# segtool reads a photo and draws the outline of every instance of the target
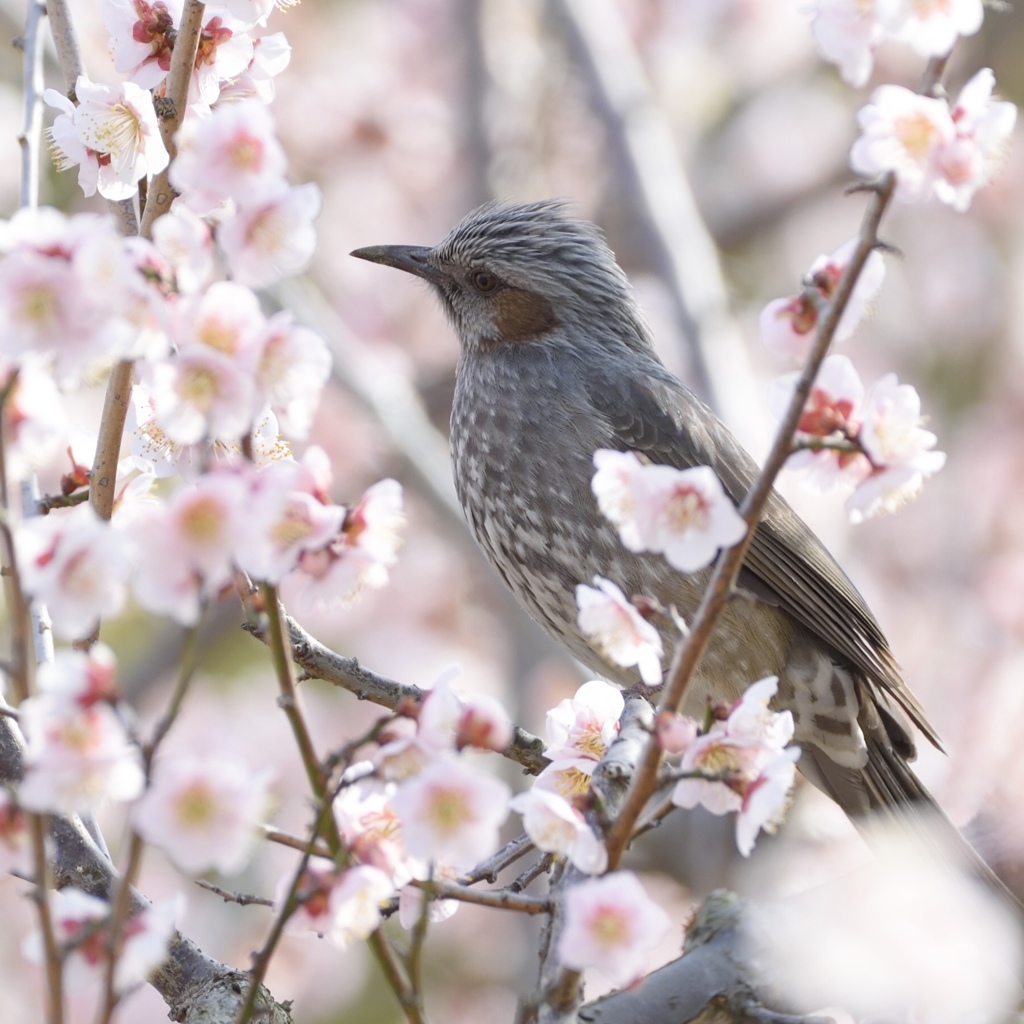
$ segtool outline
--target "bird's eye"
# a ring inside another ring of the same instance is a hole
[[[472,283],[477,290],[484,293],[493,291],[498,283],[498,279],[492,274],[486,271],[481,270],[474,272],[471,278]]]

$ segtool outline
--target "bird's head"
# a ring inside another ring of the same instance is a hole
[[[491,352],[524,345],[542,346],[593,344],[596,339],[649,351],[648,333],[626,278],[595,225],[566,217],[562,202],[548,201],[526,204],[488,203],[469,214],[435,247],[391,245],[355,249],[354,256],[407,271],[431,283],[455,327],[465,352]]]

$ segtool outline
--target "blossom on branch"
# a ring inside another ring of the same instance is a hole
[[[667,913],[647,895],[637,877],[629,871],[617,871],[600,878],[585,880],[570,888],[565,896],[565,923],[557,943],[557,957],[564,966],[577,970],[595,968],[616,986],[624,987],[642,978],[651,952],[660,944],[672,927]]]
[[[645,620],[615,584],[602,577],[594,577],[594,588],[583,584],[577,585],[575,594],[578,611],[578,623],[582,632],[591,639],[596,650],[613,663],[625,667],[637,666],[642,680],[648,685],[659,685],[662,680],[661,660],[663,652],[661,637],[653,626]]]
[[[133,811],[133,825],[145,840],[164,849],[171,859],[185,871],[201,872],[214,868],[227,875],[240,871],[248,861],[267,805],[270,773],[266,770],[254,771],[240,761],[218,758],[177,757],[157,759],[149,789]]]
[[[745,857],[750,854],[759,830],[772,830],[783,815],[795,777],[795,763],[801,753],[797,747],[787,747],[794,730],[792,714],[788,711],[776,713],[769,710],[768,703],[777,690],[778,679],[769,677],[752,685],[734,706],[725,721],[716,721],[707,733],[693,741],[684,752],[680,766],[682,771],[693,771],[709,777],[682,778],[677,784],[671,799],[677,806],[691,808],[700,805],[715,815],[737,812],[736,835],[738,849]]]
[[[812,17],[811,28],[817,47],[825,60],[838,65],[841,76],[849,85],[858,88],[866,83],[872,71],[874,51],[886,34],[880,15],[884,0],[805,0],[801,9]]]
[[[169,157],[160,134],[151,93],[130,81],[115,87],[91,83],[85,76],[79,76],[74,90],[79,101],[77,107],[64,95],[50,88],[43,93],[45,102],[61,111],[48,133],[58,171],[79,165],[79,185],[87,197],[98,191],[109,200],[125,200],[134,196],[139,179],[161,172],[168,166]]]
[[[708,465],[682,469],[644,463],[632,452],[620,452],[602,448],[594,453],[595,474],[590,484],[602,513],[618,528],[620,541],[631,551],[655,551],[663,554],[670,565],[682,572],[695,572],[711,562],[719,548],[727,547],[741,540],[748,529],[713,471]]]
[[[922,57],[942,57],[950,52],[958,37],[973,35],[980,29],[983,19],[983,0],[885,0],[882,4],[886,30],[896,38],[907,43]]]
[[[829,256],[820,255],[807,272],[805,289],[800,293],[771,301],[762,310],[759,323],[762,342],[768,350],[777,355],[803,360],[807,356],[817,337],[818,324],[825,309],[832,299],[859,242],[856,238],[844,243]],[[876,249],[868,255],[836,327],[834,336],[835,342],[843,342],[851,336],[866,313],[881,287],[885,273],[884,259]]]
[[[524,830],[537,848],[566,859],[581,871],[590,874],[600,874],[607,869],[607,852],[604,845],[585,820],[581,812],[575,808],[563,797],[552,791],[535,786],[530,790],[519,794],[510,801],[510,808],[523,816]]]

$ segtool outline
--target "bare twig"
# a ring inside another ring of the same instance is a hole
[[[436,880],[430,882],[413,881],[413,885],[424,890],[427,899],[450,899],[497,909],[509,910],[532,915],[546,913],[550,910],[550,901],[546,898],[525,895],[510,888],[492,890],[478,889],[452,882]]]
[[[219,896],[227,903],[233,903],[243,906],[255,905],[273,907],[275,901],[262,897],[232,892],[203,879],[195,879],[195,884],[201,888],[205,889]]]
[[[23,207],[34,207],[38,205],[40,152],[43,106],[42,99],[43,81],[43,47],[44,35],[40,30],[46,11],[45,5],[39,0],[28,0],[25,32],[22,38],[23,62],[24,119],[22,131],[18,139],[21,151],[21,171],[19,205]]]

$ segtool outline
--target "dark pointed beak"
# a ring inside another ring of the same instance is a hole
[[[350,252],[352,256],[405,271],[436,285],[441,285],[444,275],[429,261],[430,247],[399,245],[386,245],[361,248]]]

